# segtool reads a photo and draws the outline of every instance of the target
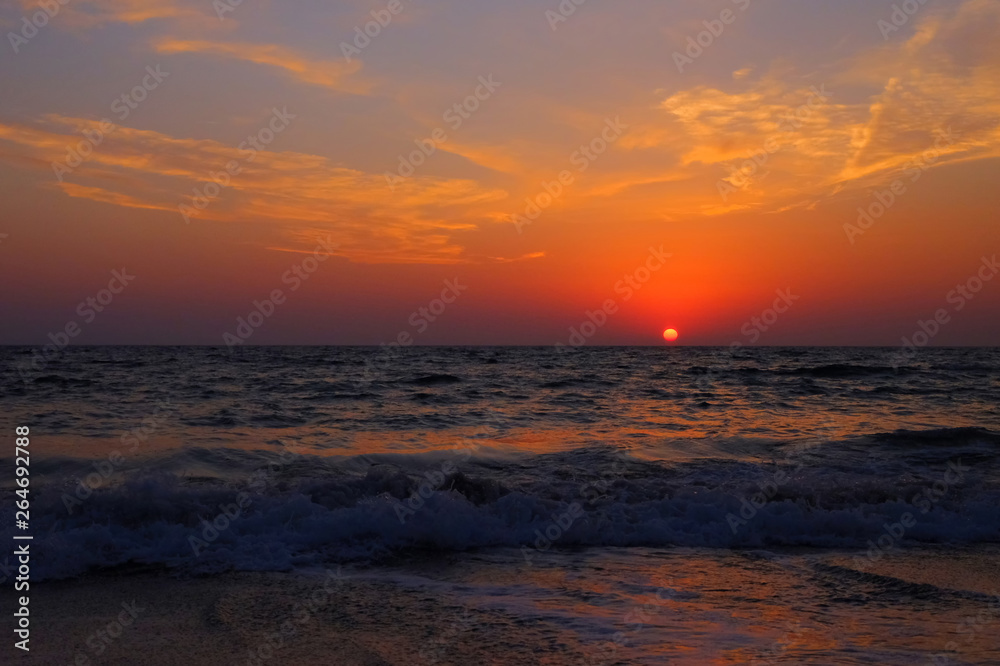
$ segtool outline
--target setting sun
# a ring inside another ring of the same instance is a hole
[[[672,328],[667,328],[663,333],[663,337],[666,341],[671,342],[677,340],[678,336],[678,332]]]

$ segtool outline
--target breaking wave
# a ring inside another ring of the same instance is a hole
[[[1000,436],[987,430],[969,428],[883,434],[808,445],[773,445],[766,459],[704,458],[681,462],[650,461],[607,447],[548,454],[434,452],[421,454],[338,457],[287,456],[232,450],[196,450],[146,463],[142,471],[102,478],[93,461],[59,461],[64,477],[39,489],[33,501],[37,575],[43,578],[75,577],[90,570],[128,565],[158,565],[198,574],[225,570],[285,570],[335,562],[384,562],[407,552],[443,553],[490,547],[567,548],[594,546],[679,546],[721,548],[811,547],[818,548],[865,548],[909,514],[913,520],[896,539],[902,548],[908,544],[1000,542],[1000,483],[996,475]],[[13,495],[7,490],[0,511],[3,526],[13,526]],[[219,474],[183,475],[178,471],[194,463]],[[11,527],[3,527],[0,538],[11,538]]]

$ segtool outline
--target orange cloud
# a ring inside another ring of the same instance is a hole
[[[988,47],[990,38],[969,39],[970,31],[989,31],[989,26],[1000,26],[1000,6],[980,0],[969,0],[948,17],[927,16],[910,40],[873,49],[832,65],[825,86],[832,96],[820,104],[810,104],[810,88],[788,86],[789,76],[748,84],[743,75],[735,77],[743,91],[730,92],[704,85],[669,95],[660,107],[670,115],[657,126],[640,128],[622,142],[630,149],[668,147],[681,153],[681,170],[700,180],[715,179],[722,193],[738,189],[737,200],[709,199],[698,206],[702,214],[715,215],[748,210],[777,211],[800,205],[809,206],[842,193],[871,187],[894,177],[933,149],[933,167],[962,160],[1000,156],[1000,57]],[[837,89],[878,88],[867,98]],[[750,161],[756,154],[765,163],[754,166]],[[955,131],[947,140],[940,139],[950,127]]]
[[[57,185],[65,194],[118,206],[172,212],[182,224],[179,205],[191,206],[195,192],[204,192],[212,171],[218,173],[234,160],[241,169],[207,206],[192,217],[192,223],[256,221],[270,223],[283,237],[312,239],[314,232],[303,236],[299,229],[321,229],[337,236],[341,254],[355,261],[440,263],[462,261],[463,248],[450,240],[452,232],[475,228],[474,220],[483,218],[482,208],[507,197],[504,191],[483,188],[470,180],[412,177],[391,193],[383,175],[335,166],[322,156],[290,152],[259,151],[250,160],[250,152],[208,140],[180,139],[149,131],[118,126],[76,167]],[[51,172],[53,164],[65,161],[69,149],[82,141],[80,130],[96,131],[99,122],[49,115],[44,128],[0,123],[0,158],[21,163],[27,160]]]
[[[60,24],[71,29],[89,29],[112,23],[138,24],[157,19],[167,19],[193,26],[218,27],[219,20],[211,7],[211,3],[186,2],[182,0],[72,0],[67,3],[60,3]],[[25,11],[38,9],[38,0],[21,0],[20,4]]]
[[[112,192],[101,188],[84,186],[66,182],[57,183],[58,188],[71,197],[89,199],[95,201],[126,207],[145,209],[170,211],[175,210],[167,206],[148,203],[131,196],[118,192]]]
[[[250,62],[272,66],[284,70],[302,82],[357,94],[368,94],[371,89],[371,84],[351,79],[361,68],[361,62],[322,61],[310,60],[285,47],[271,44],[231,43],[192,40],[165,39],[153,45],[157,52],[166,54],[187,53],[204,53],[243,60]]]

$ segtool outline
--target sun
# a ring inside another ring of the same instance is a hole
[[[676,341],[679,336],[678,331],[672,328],[667,328],[663,333],[663,337],[666,341],[671,342]]]

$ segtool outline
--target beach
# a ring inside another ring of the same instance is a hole
[[[41,586],[32,598],[37,617],[30,664],[263,664],[267,663],[388,665],[485,663],[490,664],[752,664],[893,663],[906,653],[917,663],[989,664],[1000,651],[996,628],[1000,620],[1000,598],[996,591],[1000,553],[987,549],[958,552],[927,551],[890,556],[871,572],[859,573],[815,553],[779,554],[646,551],[634,559],[617,552],[552,555],[535,568],[517,562],[515,553],[487,553],[378,572],[351,570],[303,573],[235,573],[186,579],[142,570],[109,572]],[[517,584],[538,577],[561,579],[555,595],[522,594]],[[581,641],[573,630],[575,623],[606,630],[603,640]],[[603,594],[610,598],[586,612],[580,605]],[[622,584],[618,577],[633,580],[641,572],[647,584]]]

